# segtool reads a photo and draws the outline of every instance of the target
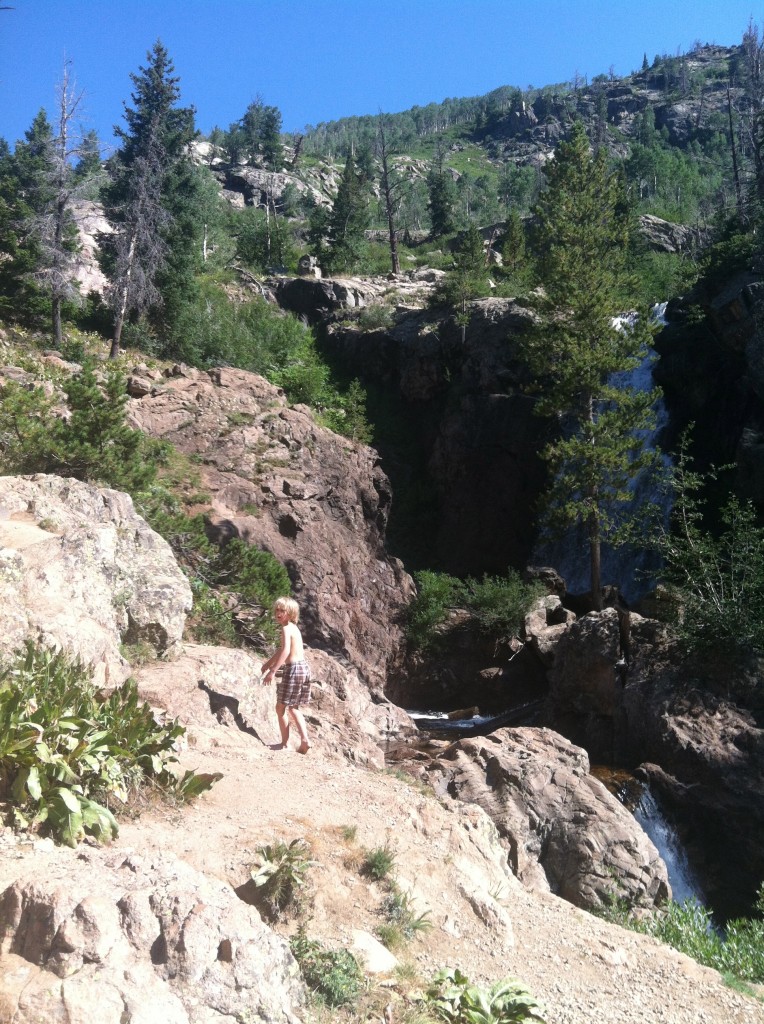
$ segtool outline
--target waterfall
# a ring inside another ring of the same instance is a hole
[[[625,545],[615,547],[603,541],[601,555],[601,576],[603,584],[615,584],[628,603],[633,603],[654,585],[653,575],[659,566],[657,553],[646,549]],[[586,593],[590,588],[590,551],[587,533],[582,524],[569,529],[561,538],[539,543],[534,550],[532,560],[535,565],[552,565],[565,580],[568,592],[574,594]],[[632,508],[643,508],[650,504],[658,505],[666,522],[671,511],[667,496],[656,492],[654,474],[643,470],[632,481],[629,488],[634,496]],[[651,349],[637,367],[626,373],[614,375],[612,383],[642,391],[653,389],[653,366],[659,357]],[[668,422],[668,415],[663,399],[659,398],[654,407],[655,426],[641,437],[643,448],[654,450]],[[650,314],[657,324],[665,325],[666,302],[654,305]],[[628,323],[634,314],[618,318],[613,322]]]
[[[647,785],[644,785],[640,799],[633,812],[635,818],[657,849],[666,865],[673,899],[677,904],[694,899],[701,904],[705,903],[702,888],[688,861],[685,851],[675,829],[665,816],[659,804]]]

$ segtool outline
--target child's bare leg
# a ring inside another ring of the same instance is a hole
[[[276,707],[276,711],[281,737],[281,748],[286,749],[288,744],[290,728],[286,713],[287,709],[283,703],[277,702]]]
[[[289,707],[289,713],[298,731],[300,738],[300,745],[297,752],[306,753],[310,748],[310,744],[307,732],[307,727],[302,711],[297,707]]]

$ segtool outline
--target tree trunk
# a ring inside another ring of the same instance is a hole
[[[601,544],[599,527],[596,516],[593,515],[590,520],[589,527],[590,560],[591,572],[591,592],[593,608],[597,611],[602,610],[601,558]]]

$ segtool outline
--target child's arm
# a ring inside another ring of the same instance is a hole
[[[263,684],[268,685],[274,677],[277,669],[285,662],[289,652],[289,645],[287,639],[287,631],[286,627],[282,626],[282,640],[280,649],[262,665],[263,676],[262,678]]]

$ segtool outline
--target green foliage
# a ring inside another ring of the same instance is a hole
[[[154,478],[159,460],[163,458],[166,446],[127,426],[125,419],[126,394],[124,375],[111,365],[102,385],[96,377],[92,365],[86,364],[80,373],[66,379],[63,385],[70,413],[68,420],[54,415],[55,402],[40,388],[26,389],[12,382],[6,385],[0,405],[0,436],[2,440],[2,468],[7,473],[52,473],[100,483],[130,492],[146,487]]]
[[[361,969],[352,954],[344,949],[332,950],[319,941],[309,939],[302,928],[290,940],[290,948],[299,965],[304,980],[309,989],[327,1006],[337,1007],[355,1003],[361,991],[364,977]]]
[[[394,311],[391,306],[383,302],[377,302],[363,307],[361,310],[357,320],[357,325],[361,331],[366,332],[376,331],[380,330],[384,331],[390,329],[394,323]]]
[[[392,872],[395,865],[395,851],[386,843],[381,847],[377,847],[366,851],[361,868],[362,873],[374,881],[380,881],[386,879]]]
[[[417,594],[407,609],[406,628],[407,640],[414,650],[426,651],[434,641],[436,628],[446,621],[450,609],[458,606],[465,592],[461,581],[444,573],[424,570],[413,575],[417,586]]]
[[[509,569],[505,576],[492,576],[486,575],[481,579],[467,578],[465,585],[465,604],[477,621],[481,631],[498,636],[513,636],[517,635],[531,606],[544,592],[542,585],[525,583],[517,572]]]
[[[669,531],[659,524],[654,534],[656,545],[663,559],[662,579],[672,594],[676,628],[681,639],[689,650],[702,652],[718,648],[729,654],[745,655],[753,651],[764,652],[764,530],[753,504],[730,496],[721,512],[721,528],[714,534],[704,523],[705,506],[700,493],[713,474],[700,475],[690,470],[686,448],[683,444],[672,474],[673,506]]]
[[[240,215],[236,229],[236,254],[247,266],[263,271],[273,268],[284,268],[295,270],[298,256],[289,226],[284,219],[258,209],[246,208]]]
[[[696,901],[692,900],[679,904],[671,901],[659,912],[651,916],[637,915],[616,903],[606,910],[604,916],[618,924],[629,929],[651,935],[704,965],[743,981],[764,984],[764,884],[759,891],[756,907],[756,917],[729,921],[723,934],[714,928],[710,912]]]
[[[176,721],[158,726],[150,707],[139,699],[135,682],[128,681],[105,697],[96,690],[89,673],[79,661],[38,648],[32,642],[0,676],[0,790],[14,802],[14,823],[23,828],[44,827],[58,840],[73,847],[87,833],[102,841],[115,837],[119,829],[109,804],[122,802],[148,780],[173,793],[178,784],[169,767],[175,760],[176,741],[185,731]],[[209,788],[220,776],[199,776],[186,772],[179,795],[186,799]]]
[[[331,273],[357,271],[362,265],[366,248],[364,232],[369,222],[369,197],[366,175],[349,150],[328,224],[328,248],[324,260]]]
[[[137,495],[135,501],[137,510],[170,544],[176,557],[191,580],[194,602],[188,624],[197,642],[236,647],[241,642],[232,617],[237,616],[244,636],[259,646],[275,637],[276,628],[270,617],[271,606],[277,597],[291,592],[291,582],[284,566],[270,553],[235,538],[219,548],[206,537],[204,515],[189,516],[176,496],[165,487],[156,486]]]
[[[312,865],[309,848],[302,839],[295,839],[287,845],[281,841],[274,844],[260,847],[258,851],[259,861],[251,870],[250,875],[255,886],[259,891],[259,898],[265,910],[273,920],[278,919],[287,908],[299,909],[299,894],[306,884],[308,870]]]
[[[450,610],[459,607],[467,609],[477,622],[481,631],[498,635],[517,635],[528,611],[541,592],[539,585],[525,583],[514,570],[508,569],[505,576],[485,576],[481,579],[469,578],[463,581],[448,575],[427,570],[414,574],[418,593],[407,609],[406,633],[409,644],[414,650],[425,651],[436,642],[439,626],[446,622]]]
[[[428,207],[430,213],[432,236],[438,238],[453,232],[456,226],[454,218],[454,208],[456,197],[453,179],[450,174],[442,169],[433,168],[429,173],[427,181],[429,198]]]
[[[543,1021],[543,1007],[520,982],[505,978],[486,989],[470,984],[469,979],[457,969],[438,971],[425,997],[427,1003],[441,1019],[451,1024],[521,1024],[525,1021]]]
[[[378,927],[377,934],[388,949],[393,951],[419,934],[430,930],[432,923],[429,919],[429,910],[416,914],[414,907],[414,899],[392,882],[381,906],[381,912],[386,918],[386,922]]]
[[[216,583],[237,595],[235,610],[239,613],[245,609],[248,618],[255,617],[249,628],[250,636],[253,629],[257,631],[258,639],[269,640],[276,636],[277,628],[270,616],[272,605],[278,597],[291,592],[291,581],[286,569],[271,553],[234,538],[225,544],[213,565],[212,570]]]

